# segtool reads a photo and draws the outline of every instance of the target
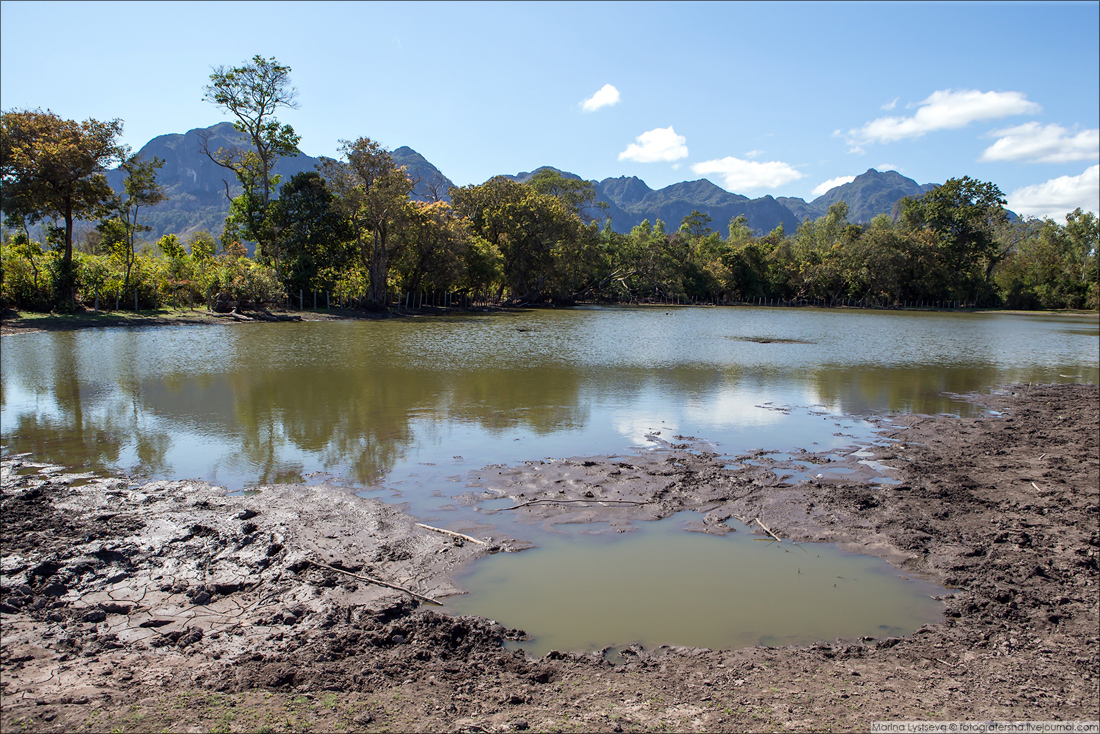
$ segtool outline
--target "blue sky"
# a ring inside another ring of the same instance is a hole
[[[44,108],[71,119],[123,119],[126,142],[136,149],[158,134],[179,133],[229,119],[201,96],[214,66],[240,64],[258,53],[290,66],[300,108],[279,114],[302,136],[300,148],[311,155],[337,155],[340,139],[373,138],[389,148],[412,146],[460,186],[549,165],[592,179],[636,175],[654,188],[701,177],[746,196],[797,196],[809,199],[868,168],[893,169],[923,184],[966,175],[997,184],[1020,214],[1061,217],[1075,206],[1100,211],[1100,2],[858,3],[560,3],[36,2],[0,1],[0,108]]]

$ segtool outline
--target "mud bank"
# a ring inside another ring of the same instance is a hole
[[[899,483],[873,484],[822,477],[792,484],[781,479],[791,465],[766,456],[721,457],[688,438],[636,457],[598,457],[487,468],[460,503],[507,496],[525,523],[607,521],[614,530],[690,508],[708,513],[699,530],[721,532],[726,517],[758,518],[783,539],[832,541],[885,558],[904,570],[954,587],[943,622],[904,638],[823,641],[813,646],[716,650],[669,647],[627,650],[625,664],[614,665],[597,654],[553,653],[535,660],[502,644],[523,634],[478,617],[448,617],[424,600],[458,592],[449,578],[454,569],[486,554],[524,547],[487,526],[449,528],[482,543],[422,527],[401,510],[336,487],[265,487],[237,497],[198,482],[91,480],[16,458],[3,462],[2,655],[3,731],[352,731],[675,730],[683,731],[862,730],[880,719],[1098,719],[1100,500],[1099,392],[1095,386],[1026,386],[975,399],[999,413],[973,419],[900,415],[886,428],[887,446],[864,447]],[[799,460],[828,461],[808,453]]]

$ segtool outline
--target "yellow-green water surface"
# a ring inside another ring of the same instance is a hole
[[[942,620],[943,604],[930,596],[951,593],[929,582],[906,578],[880,559],[840,551],[831,544],[799,544],[764,540],[733,520],[740,531],[720,536],[684,531],[685,519],[701,519],[693,513],[682,513],[662,521],[640,524],[636,532],[591,535],[584,526],[565,526],[562,534],[539,537],[539,547],[516,554],[500,554],[478,561],[458,582],[469,594],[448,599],[445,604],[453,613],[485,615],[506,626],[525,630],[533,639],[520,645],[539,656],[551,650],[588,651],[639,643],[650,649],[663,644],[717,648],[803,644],[867,636],[880,639],[912,633],[922,625]]]

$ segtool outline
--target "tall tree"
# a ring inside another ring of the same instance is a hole
[[[125,174],[122,192],[114,198],[111,204],[112,210],[120,224],[123,234],[122,241],[115,243],[125,267],[123,290],[128,291],[131,272],[136,256],[136,240],[138,233],[152,230],[150,226],[139,224],[139,215],[142,208],[155,205],[167,199],[162,186],[156,183],[156,171],[163,166],[165,161],[155,156],[151,162],[135,154],[126,157],[120,167]]]
[[[395,270],[401,275],[406,290],[413,293],[449,289],[462,279],[470,238],[467,220],[455,217],[448,203],[439,201],[430,203],[411,201],[407,205],[406,223],[401,234],[405,243],[400,258],[395,264]]]
[[[236,67],[217,67],[210,77],[211,84],[205,87],[204,99],[217,105],[236,117],[233,128],[248,135],[252,149],[237,148],[210,150],[208,138],[200,137],[200,149],[216,164],[234,172],[244,191],[235,203],[235,212],[244,235],[259,244],[261,256],[278,260],[276,233],[270,210],[272,191],[281,178],[272,172],[279,158],[296,156],[300,138],[289,124],[280,124],[274,116],[279,108],[297,109],[297,91],[290,83],[290,67],[279,64],[274,57],[266,59],[258,55],[249,63]],[[229,197],[228,182],[225,191]]]
[[[279,234],[279,249],[283,255],[279,277],[292,294],[300,291],[331,287],[332,283],[325,281],[325,275],[346,268],[355,254],[350,252],[349,242],[351,235],[346,221],[337,210],[334,197],[318,171],[305,171],[295,175],[281,187],[279,199],[275,203],[275,221]]]
[[[451,194],[456,213],[470,220],[473,231],[497,247],[503,258],[504,275],[509,282],[513,303],[538,302],[549,280],[565,274],[560,265],[576,255],[587,241],[585,237],[586,229],[574,211],[560,198],[540,192],[499,175],[482,184],[452,189]]]
[[[906,199],[902,205],[902,222],[912,229],[928,229],[936,236],[941,255],[948,270],[959,274],[956,284],[957,288],[967,287],[969,280],[989,281],[994,267],[1008,252],[999,246],[995,233],[997,226],[1007,218],[1004,195],[996,185],[965,177],[959,179],[954,178],[917,199]],[[971,273],[972,268],[982,265],[981,273]]]
[[[113,192],[102,174],[110,165],[124,156],[125,150],[117,141],[122,131],[122,122],[117,119],[107,122],[89,119],[81,123],[62,119],[51,111],[17,110],[3,113],[0,133],[0,205],[13,226],[20,220],[32,223],[48,218],[61,218],[65,222],[59,299],[70,298],[73,284],[72,250],[74,221],[103,215],[113,199]]]
[[[585,224],[596,220],[606,214],[608,203],[595,201],[597,196],[594,182],[575,178],[568,178],[559,171],[544,167],[524,183],[537,192],[555,197],[564,202]]]
[[[1091,264],[1093,283],[1097,278],[1096,266],[1097,258],[1100,254],[1100,221],[1094,213],[1083,211],[1079,206],[1075,211],[1066,215],[1066,229],[1070,244],[1071,257],[1080,270],[1080,280],[1085,282]]]
[[[330,188],[336,195],[338,208],[343,212],[355,236],[361,261],[370,278],[369,302],[374,308],[385,309],[390,263],[403,243],[400,237],[395,236],[402,225],[406,207],[413,184],[403,167],[399,167],[385,148],[369,138],[360,138],[352,142],[342,141],[341,151],[347,161],[324,160],[322,170]]]

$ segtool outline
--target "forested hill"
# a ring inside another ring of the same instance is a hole
[[[684,217],[697,210],[711,217],[711,228],[724,236],[730,219],[745,214],[750,228],[762,236],[780,224],[792,234],[804,219],[822,217],[833,202],[844,200],[849,206],[849,222],[867,222],[879,214],[891,214],[896,202],[906,196],[918,196],[935,186],[931,184],[921,185],[893,171],[880,172],[872,168],[850,183],[837,187],[810,202],[799,198],[766,196],[754,199],[726,191],[705,179],[683,182],[655,190],[636,177],[609,178],[594,183],[598,201],[606,203],[613,229],[624,234],[644,220],[662,220],[670,230],[678,226]],[[247,147],[247,141],[226,121],[210,127],[156,137],[139,150],[144,158],[159,157],[166,160],[157,177],[170,199],[142,213],[142,222],[154,228],[145,236],[152,241],[169,232],[183,236],[201,229],[219,235],[230,207],[225,188],[228,181],[230,197],[240,194],[240,186],[231,172],[215,165],[200,149],[200,135],[209,135],[209,149]],[[441,171],[414,150],[404,145],[391,152],[396,163],[405,167],[416,183],[413,197],[422,200],[448,199],[447,190],[454,184]],[[313,170],[321,160],[301,152],[297,157],[279,160],[275,170],[287,181],[297,172]],[[122,175],[117,169],[108,173],[108,180],[116,191],[121,189]],[[539,170],[506,176],[522,183]],[[574,174],[562,172],[568,178],[580,178]]]

